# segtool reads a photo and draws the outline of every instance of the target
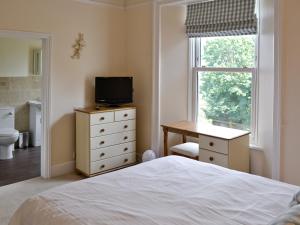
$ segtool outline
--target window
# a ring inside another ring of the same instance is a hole
[[[215,125],[247,130],[251,130],[252,136],[251,144],[257,144],[256,132],[257,122],[256,112],[258,83],[256,77],[256,36],[258,33],[258,18],[256,12],[256,0],[225,0],[223,1],[207,1],[188,4],[187,9],[186,23],[185,21],[187,35],[190,39],[190,50],[192,74],[189,84],[191,89],[189,104],[190,111],[189,116],[201,123],[211,124]]]
[[[192,100],[193,117],[198,123],[209,124],[239,129],[248,130],[252,132],[251,143],[256,142],[256,110],[257,98],[256,59],[256,35],[242,35],[240,36],[228,36],[214,37],[190,38],[193,73],[191,82],[193,87],[191,96]]]

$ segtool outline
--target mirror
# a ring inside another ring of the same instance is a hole
[[[41,40],[35,39],[8,38],[4,37],[0,37],[0,77],[24,77],[32,75],[41,75],[42,67],[42,44]]]

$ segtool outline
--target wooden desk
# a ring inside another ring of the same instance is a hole
[[[177,122],[162,124],[161,127],[163,128],[164,138],[164,156],[168,155],[168,132],[180,134],[182,135],[183,144],[184,142],[185,144],[187,136],[198,138],[199,142],[199,150],[200,148],[199,160],[211,162],[216,164],[227,165],[226,167],[236,169],[242,171],[249,172],[249,163],[250,159],[249,152],[249,136],[250,132],[234,129],[211,125],[203,125],[197,124],[193,122],[187,121],[179,121]]]
[[[168,156],[168,132],[180,134],[183,136],[183,143],[187,142],[186,141],[186,136],[187,136],[198,138],[200,134],[201,135],[227,140],[231,140],[242,136],[250,134],[250,132],[228,128],[217,126],[210,125],[208,126],[202,126],[193,122],[187,121],[177,121],[179,122],[174,122],[161,125],[163,129],[164,135],[164,156]]]

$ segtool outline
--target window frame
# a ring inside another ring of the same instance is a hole
[[[259,95],[259,90],[258,67],[258,55],[259,37],[260,36],[256,35],[255,58],[255,67],[251,68],[246,67],[240,68],[235,68],[213,67],[209,67],[201,66],[201,38],[190,38],[188,43],[189,47],[189,64],[188,91],[189,89],[188,98],[188,119],[192,121],[197,122],[198,112],[198,80],[197,76],[198,72],[222,72],[245,73],[252,73],[251,98],[251,119],[250,132],[251,130],[250,139],[250,145],[256,146],[258,142],[258,117]]]

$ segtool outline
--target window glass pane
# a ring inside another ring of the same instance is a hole
[[[203,123],[245,130],[250,130],[251,112],[251,96],[252,74],[253,73],[220,72],[198,72],[198,97],[197,95],[198,102],[198,122]]]
[[[237,36],[219,37],[215,37],[201,38],[201,66],[212,67],[222,67],[241,68],[245,67],[254,68],[255,66],[255,43],[256,35],[248,35],[244,36]]]

